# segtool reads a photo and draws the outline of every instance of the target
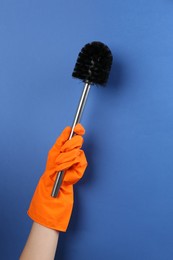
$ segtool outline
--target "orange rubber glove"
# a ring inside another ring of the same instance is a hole
[[[71,131],[71,127],[66,127],[61,134],[49,152],[45,171],[41,177],[39,181],[30,204],[28,212],[29,217],[34,221],[44,226],[60,231],[66,231],[68,226],[69,221],[71,216],[73,205],[73,185],[82,177],[87,166],[87,161],[84,153],[81,149],[83,143],[83,139],[82,135],[86,132],[85,131],[81,124],[77,124],[74,130],[75,134],[70,141],[68,139]],[[51,197],[51,194],[57,172],[61,171],[65,169],[65,175],[58,194],[57,198]]]

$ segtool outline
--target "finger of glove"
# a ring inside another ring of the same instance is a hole
[[[61,133],[58,138],[57,138],[55,143],[53,147],[54,147],[59,150],[63,144],[67,141],[70,135],[71,131],[71,127],[67,126]]]
[[[47,173],[52,180],[55,181],[56,175],[58,172],[65,171],[65,174],[63,179],[63,183],[67,185],[75,183],[82,177],[87,166],[87,161],[84,153],[82,149],[81,151],[80,149],[79,154],[73,161],[71,161],[63,163],[57,165],[53,170],[47,171]]]
[[[56,170],[59,171],[66,170],[73,166],[73,164],[76,168],[80,166],[81,165],[87,164],[86,158],[83,151],[77,149],[76,152],[75,156],[73,152],[73,155],[72,152],[68,152],[68,157],[65,158],[65,157],[67,153],[64,153],[62,157],[61,156],[62,160],[58,162],[57,163]],[[71,156],[71,158],[69,157]],[[69,155],[70,153],[70,156]]]
[[[74,161],[79,154],[80,153],[79,149],[74,149],[71,151],[69,151],[58,154],[60,155],[56,158],[56,162],[55,160],[57,166],[60,165],[70,162]]]
[[[79,123],[75,126],[74,131],[77,135],[84,135],[85,134],[85,130],[83,126],[81,126],[83,125]]]
[[[72,137],[72,139],[66,141],[62,147],[61,146],[60,152],[63,152],[70,151],[76,148],[81,148],[84,141],[82,136],[78,135],[76,135]]]
[[[65,128],[57,139],[55,143],[49,151],[48,154],[47,158],[46,169],[50,169],[50,168],[54,167],[56,158],[57,158],[60,153],[61,146],[67,141],[65,140],[68,140],[71,130],[71,129],[69,126]]]
[[[65,175],[63,181],[64,184],[74,184],[81,179],[84,173],[88,163],[87,162],[84,152],[81,149],[80,154],[76,159],[74,163],[70,168],[66,170]]]
[[[50,168],[54,167],[55,161],[59,154],[61,148],[68,139],[70,135],[71,131],[71,127],[67,126],[62,132],[51,149],[49,150],[48,157],[47,161],[46,168]],[[75,127],[75,133],[80,135],[84,134],[85,130],[81,124],[77,124]],[[80,149],[80,144],[79,147]],[[73,147],[72,148],[73,150]],[[66,148],[65,149],[66,151]]]
[[[57,150],[61,150],[60,149],[63,145],[69,138],[71,131],[71,127],[69,126],[67,126],[61,133],[59,137],[57,139],[53,147],[51,148],[55,147]],[[74,131],[74,133],[78,135],[84,135],[85,131],[84,127],[79,123],[75,126]],[[51,153],[52,148],[50,151]]]
[[[54,146],[51,150],[48,155],[48,161],[47,159],[46,169],[49,169],[56,166],[57,164],[61,164],[62,162],[66,163],[67,161],[71,161],[75,159],[78,154],[79,150],[82,146],[83,142],[83,137],[81,136],[75,136],[70,140],[66,141],[64,145],[60,148],[60,151],[58,151]],[[69,152],[71,153],[68,153]]]

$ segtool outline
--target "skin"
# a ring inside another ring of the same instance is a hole
[[[32,227],[25,246],[23,250],[19,259],[20,260],[41,260],[39,259],[46,260],[54,260],[55,255],[59,237],[59,232],[55,230],[45,227],[35,222],[33,222]]]

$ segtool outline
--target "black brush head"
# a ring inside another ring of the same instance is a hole
[[[78,56],[72,76],[81,80],[86,83],[100,85],[104,86],[108,80],[109,74],[111,67],[113,58],[110,49],[104,44],[101,42],[96,41],[89,43],[84,46]]]

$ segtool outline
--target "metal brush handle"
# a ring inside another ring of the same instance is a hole
[[[77,123],[79,123],[80,120],[83,112],[84,107],[86,103],[87,98],[90,88],[91,85],[89,83],[85,83],[84,87],[79,103],[74,120],[72,126],[71,132],[69,137],[69,141],[71,139],[74,133],[74,129]],[[66,171],[60,171],[59,173],[58,171],[56,178],[52,191],[51,196],[55,198],[57,197],[60,187],[62,183],[65,172]]]

